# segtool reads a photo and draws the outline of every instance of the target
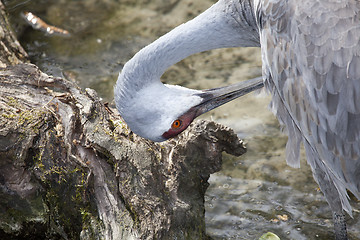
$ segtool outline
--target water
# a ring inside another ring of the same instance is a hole
[[[332,239],[332,223],[330,210],[323,196],[314,182],[309,168],[303,155],[300,169],[292,169],[285,164],[284,150],[287,138],[279,132],[280,126],[267,107],[270,99],[264,92],[243,97],[203,116],[204,118],[215,120],[233,128],[246,143],[248,151],[245,155],[237,158],[224,154],[223,170],[210,178],[210,185],[206,198],[206,220],[208,234],[215,239],[257,239],[265,232],[272,231],[283,239]],[[48,73],[77,81],[82,88],[89,87],[96,89],[104,100],[111,103],[113,99],[113,86],[124,63],[142,47],[151,42],[177,25],[192,18],[216,1],[206,0],[193,1],[161,0],[145,1],[113,0],[99,1],[41,0],[33,1],[15,0],[5,1],[10,13],[10,19],[22,44],[30,55],[32,61]],[[163,77],[163,82],[201,89],[222,86],[261,75],[261,60],[259,48],[216,50],[191,56],[170,68]],[[31,11],[47,22],[71,32],[71,37],[48,36],[27,26],[19,15],[21,11]],[[349,231],[351,239],[360,239],[359,202],[353,200],[354,220],[348,217]]]

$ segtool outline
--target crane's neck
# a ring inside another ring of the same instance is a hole
[[[125,65],[119,77],[117,84],[131,85],[132,90],[139,90],[149,83],[158,81],[167,68],[192,54],[212,49],[242,46],[259,46],[259,41],[256,23],[254,16],[252,2],[251,0],[238,2],[238,1],[221,0],[194,19],[177,27],[140,51]],[[130,87],[122,85],[122,89]]]

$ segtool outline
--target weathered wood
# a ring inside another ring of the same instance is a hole
[[[4,68],[9,65],[19,64],[27,60],[27,54],[22,47],[11,30],[10,25],[6,16],[4,6],[0,0],[0,57],[0,68]]]
[[[145,140],[133,134],[127,127],[115,110],[102,103],[94,90],[88,89],[84,91],[78,88],[75,83],[46,75],[35,66],[27,63],[15,64],[24,61],[26,55],[10,33],[3,30],[5,37],[0,34],[1,42],[0,55],[2,64],[8,66],[0,70],[0,239],[197,239],[206,239],[204,216],[204,194],[207,188],[209,175],[221,169],[221,151],[236,155],[244,154],[245,149],[235,133],[227,127],[209,121],[197,121],[186,131],[177,138],[160,144]]]

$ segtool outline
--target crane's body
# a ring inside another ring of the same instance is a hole
[[[219,93],[219,89],[204,91],[164,86],[159,80],[161,75],[169,66],[194,53],[216,48],[240,46],[260,46],[262,51],[263,71],[264,84],[272,96],[271,108],[281,123],[285,125],[289,137],[286,149],[287,164],[299,168],[299,155],[300,143],[304,145],[308,162],[312,169],[314,177],[325,196],[334,214],[336,239],[347,239],[343,210],[352,215],[347,193],[348,189],[360,200],[360,15],[360,0],[241,0],[235,1],[221,0],[193,20],[176,28],[142,50],[127,63],[119,77],[115,91],[115,98],[118,109],[134,132],[159,142],[180,133],[174,124],[179,123],[186,128],[195,117],[230,100],[223,97],[229,89]],[[261,83],[255,82],[243,87],[247,91],[261,87]],[[151,119],[150,123],[161,126],[149,133],[147,119]],[[231,100],[238,95],[231,87]],[[212,101],[219,101],[214,106],[208,107]],[[143,106],[144,102],[151,102],[151,106]],[[161,91],[164,98],[155,93]],[[172,95],[176,100],[172,101]]]
[[[266,80],[266,85],[272,96],[272,107],[278,119],[286,126],[289,138],[286,149],[288,163],[293,166],[299,166],[299,157],[300,141],[304,144],[308,163],[310,164],[315,178],[333,210],[339,214],[343,208],[351,215],[351,210],[346,189],[350,190],[356,197],[360,198],[360,69],[360,27],[359,14],[360,2],[348,0],[336,1],[319,1],[307,0],[299,2],[277,0],[271,4],[263,5],[260,11],[263,15],[263,26],[260,33],[263,63],[263,74]]]

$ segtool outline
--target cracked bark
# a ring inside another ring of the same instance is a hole
[[[180,137],[159,144],[142,139],[131,132],[116,111],[100,101],[95,91],[90,89],[82,90],[74,83],[67,80],[46,75],[34,65],[27,63],[27,55],[10,31],[3,6],[0,1],[1,18],[0,30],[0,158],[0,239],[7,239],[208,239],[205,232],[204,209],[204,195],[208,185],[207,181],[211,173],[221,170],[221,155],[223,151],[237,156],[246,152],[243,144],[232,130],[216,123],[202,120],[194,123]]]

